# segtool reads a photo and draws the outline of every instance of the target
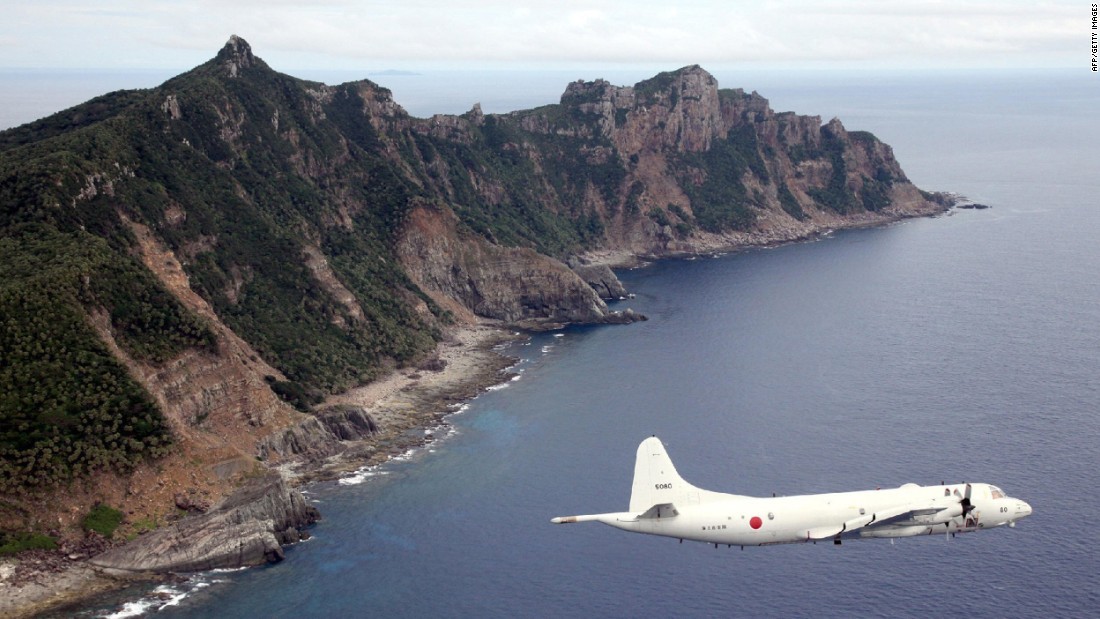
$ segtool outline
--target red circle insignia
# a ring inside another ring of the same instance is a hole
[[[751,528],[755,530],[760,528],[762,526],[763,522],[761,518],[757,516],[753,516],[749,522]]]

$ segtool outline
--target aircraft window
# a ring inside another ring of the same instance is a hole
[[[951,494],[950,489],[945,488],[944,492],[944,496],[948,496],[948,498]]]
[[[993,499],[1005,498],[1005,495],[1002,490],[994,486],[990,486],[991,495]]]

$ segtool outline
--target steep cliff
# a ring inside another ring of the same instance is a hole
[[[559,103],[507,114],[410,117],[384,88],[365,80],[333,86],[296,79],[273,71],[236,36],[213,59],[153,89],[113,93],[0,135],[0,351],[5,361],[0,383],[0,514],[24,527],[73,526],[93,500],[122,505],[137,519],[169,510],[180,491],[220,499],[262,458],[268,463],[333,455],[349,437],[370,439],[371,420],[350,415],[332,419],[311,409],[326,396],[372,380],[395,367],[412,366],[432,352],[450,324],[485,320],[531,328],[573,323],[631,322],[637,315],[611,312],[603,300],[626,295],[611,271],[585,258],[653,256],[792,240],[829,228],[875,223],[943,210],[908,181],[888,146],[866,132],[848,132],[839,121],[774,112],[757,93],[720,89],[711,74],[694,65],[622,88],[602,81],[569,83]],[[62,496],[53,490],[75,479],[85,489]]]
[[[583,198],[588,207],[599,213],[606,234],[596,249],[655,255],[695,251],[701,248],[788,240],[856,220],[871,221],[939,212],[943,208],[928,199],[907,180],[889,147],[867,132],[848,133],[836,118],[823,126],[819,117],[774,112],[762,96],[740,90],[720,90],[713,77],[696,65],[625,87],[615,87],[604,81],[576,82],[568,86],[560,105],[509,114],[506,119],[532,136],[569,136],[589,142],[579,153],[591,163],[615,162],[623,169],[613,192],[587,192]]]
[[[451,212],[419,207],[409,213],[404,230],[395,247],[397,257],[413,281],[442,305],[457,303],[477,315],[513,324],[536,324],[540,321],[559,323],[601,323],[608,317],[608,310],[596,291],[563,263],[528,248],[501,247],[471,233],[460,233],[458,220]]]

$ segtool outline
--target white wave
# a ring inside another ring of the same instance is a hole
[[[559,338],[565,337],[565,333],[556,333],[552,335],[554,336],[552,337]]]
[[[123,619],[131,617],[138,617],[144,615],[146,611],[151,609],[156,603],[150,600],[141,600],[134,602],[128,602],[124,603],[121,609],[116,612],[101,616],[105,619]]]
[[[239,567],[235,568],[217,568],[209,571],[211,573],[215,574],[222,573],[229,573],[243,571],[251,568],[247,567]],[[224,581],[218,580],[217,580],[211,582],[222,582]]]
[[[163,594],[164,593],[170,596],[166,601],[157,608],[158,611],[173,606],[178,606],[181,601],[188,596],[190,592],[182,592],[172,589],[164,588]],[[200,582],[196,584],[192,591],[209,586],[209,584]],[[162,588],[158,588],[153,591],[156,592]]]
[[[349,475],[336,480],[339,485],[358,485],[370,478],[379,475],[385,475],[389,472],[377,470],[377,465],[360,469]]]
[[[119,611],[101,616],[105,619],[123,619],[142,616],[151,611],[157,612],[166,608],[179,605],[182,600],[195,590],[209,586],[209,583],[199,581],[192,586],[190,590],[183,591],[166,585],[159,586],[152,590],[146,599],[124,603]]]

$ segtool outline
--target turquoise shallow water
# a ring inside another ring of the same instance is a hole
[[[957,190],[995,208],[834,235],[816,242],[691,261],[669,261],[620,274],[637,298],[624,303],[651,316],[650,322],[539,335],[507,351],[521,357],[521,378],[481,397],[452,419],[454,432],[431,449],[391,464],[357,485],[323,484],[309,488],[325,518],[310,541],[290,549],[287,562],[268,568],[208,575],[174,589],[184,596],[156,616],[220,617],[809,616],[1091,616],[1100,605],[1100,562],[1095,558],[1096,468],[1100,461],[1100,274],[1098,180],[1083,164],[1100,138],[1087,113],[1096,84],[1071,75],[1031,76],[1030,90],[1015,76],[977,76],[840,84],[788,83],[758,88],[780,108],[841,116],[850,129],[869,129],[894,146],[904,168],[922,188]],[[600,525],[550,526],[551,516],[625,509],[636,445],[649,434],[660,435],[683,476],[700,487],[746,494],[796,494],[963,480],[993,482],[1036,508],[1017,528],[958,536],[736,550],[626,534]],[[128,592],[81,611],[84,616],[153,611],[164,603],[129,606],[142,592]]]

